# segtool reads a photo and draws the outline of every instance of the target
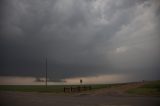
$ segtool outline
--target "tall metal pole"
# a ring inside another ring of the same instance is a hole
[[[47,89],[47,76],[48,78],[47,73],[47,56],[46,59],[46,79],[45,84]]]

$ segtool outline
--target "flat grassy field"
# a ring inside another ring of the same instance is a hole
[[[100,94],[98,93],[105,94],[109,94],[117,92],[122,94],[139,95],[147,95],[151,96],[153,95],[160,96],[160,80],[158,81],[150,81],[142,82],[130,83],[112,84],[103,84],[85,85],[86,86],[91,86],[92,88],[92,90],[91,91],[87,91],[87,93],[95,93]],[[58,93],[63,93],[64,91],[64,87],[77,87],[80,85],[48,85],[47,89],[44,85],[0,85],[0,91],[10,91],[27,92],[41,92]]]
[[[145,95],[159,95],[160,97],[160,80],[158,81],[153,81],[147,82],[143,85],[139,87],[131,89],[130,88],[127,92],[130,94],[134,94]]]
[[[43,85],[0,85],[0,91],[13,91],[28,92],[49,92],[56,93],[60,93],[64,92],[64,87],[77,87],[80,85],[48,85],[47,88]],[[108,84],[97,84],[95,85],[84,85],[86,86],[90,86],[92,87],[92,91],[93,90],[104,88],[107,88],[111,86]]]

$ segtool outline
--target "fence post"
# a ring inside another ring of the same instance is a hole
[[[72,86],[71,88],[71,93],[72,91]]]

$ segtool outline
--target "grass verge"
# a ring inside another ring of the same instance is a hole
[[[152,82],[147,82],[147,83],[139,87],[131,89],[130,89],[126,92],[130,94],[145,95],[151,95],[160,96],[160,81],[150,81]]]

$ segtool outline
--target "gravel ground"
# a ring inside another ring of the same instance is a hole
[[[0,106],[160,106],[160,98],[158,97],[147,97],[143,96],[139,97],[134,96],[116,96],[98,95],[79,94],[71,95],[58,95],[47,93],[35,93],[17,92],[0,92]]]

